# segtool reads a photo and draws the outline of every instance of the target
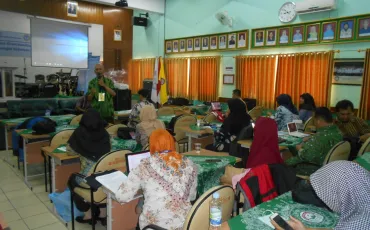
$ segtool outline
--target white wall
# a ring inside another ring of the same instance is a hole
[[[128,8],[133,9],[147,11],[155,13],[164,14],[165,10],[165,0],[127,0],[128,4]],[[119,0],[84,0],[87,1],[101,4],[110,5],[115,5],[115,3]]]
[[[0,31],[6,31],[24,33],[30,33],[30,21],[27,15],[15,13],[0,11]],[[95,56],[103,56],[103,25],[91,24],[91,27],[89,29],[89,51]],[[26,68],[27,72],[26,77],[29,78],[25,81],[29,83],[34,83],[34,76],[38,74],[48,75],[60,71],[60,68],[34,67],[31,66],[31,58],[26,58]],[[0,67],[15,67],[19,68],[15,72],[15,74],[24,75],[24,57],[8,57],[0,56]],[[71,69],[63,69],[64,72],[69,72]]]

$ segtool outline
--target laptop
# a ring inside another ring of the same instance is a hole
[[[219,102],[211,102],[211,107],[212,111],[221,111],[221,103]]]
[[[298,132],[298,129],[296,123],[292,122],[290,123],[288,123],[287,126],[290,137],[291,136],[302,138],[309,136],[311,135],[308,134],[303,134],[305,133]]]
[[[127,173],[131,173],[129,172],[134,169],[139,165],[141,160],[146,158],[150,157],[150,151],[142,151],[144,152],[129,153],[125,155],[126,161],[126,167]]]

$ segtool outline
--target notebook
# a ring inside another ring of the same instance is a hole
[[[115,194],[118,190],[121,184],[126,180],[127,180],[127,176],[123,173],[120,171],[115,171],[115,172],[108,174],[96,177],[96,180],[103,186],[112,193]]]

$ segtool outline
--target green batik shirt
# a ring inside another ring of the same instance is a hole
[[[114,113],[113,96],[108,93],[105,89],[99,86],[98,82],[98,78],[93,78],[89,83],[88,90],[88,94],[92,93],[91,92],[91,89],[95,88],[96,90],[96,94],[94,95],[91,103],[93,108],[97,110],[104,119],[113,117]],[[114,84],[112,80],[108,78],[104,77],[103,77],[105,85],[111,89],[114,90]],[[105,97],[104,101],[99,101],[99,93],[105,93]]]
[[[298,155],[285,161],[286,165],[293,166],[297,169],[297,174],[302,175],[309,176],[322,166],[324,160],[327,154],[332,147],[344,139],[339,129],[336,125],[329,125],[331,126],[323,127],[318,129],[316,134],[311,137],[307,142],[303,144],[301,150],[299,150]]]

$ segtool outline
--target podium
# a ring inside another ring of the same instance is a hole
[[[13,79],[13,72],[18,68],[6,67],[0,67],[0,98],[5,99],[15,98],[15,82]]]

